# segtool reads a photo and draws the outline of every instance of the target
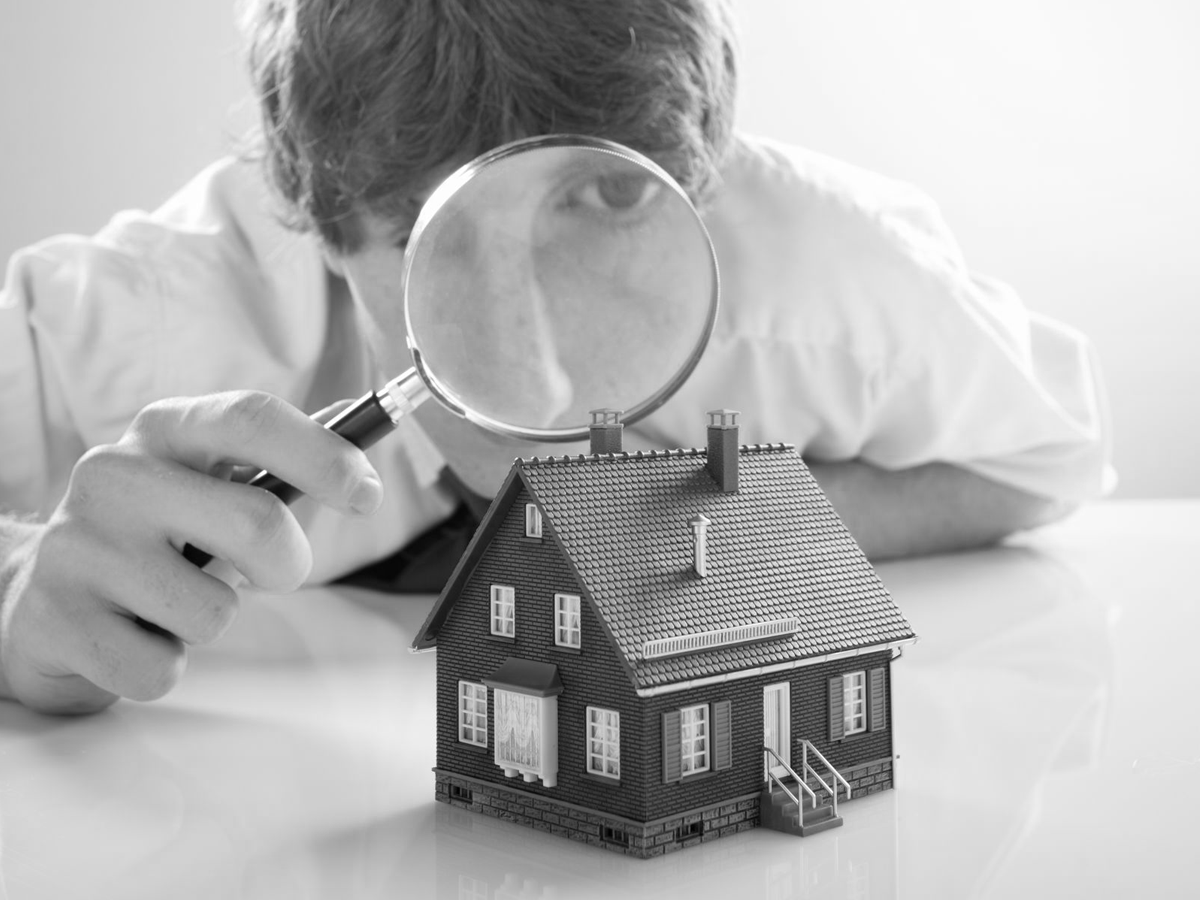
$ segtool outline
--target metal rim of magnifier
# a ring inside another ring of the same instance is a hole
[[[580,441],[590,436],[588,426],[542,429],[516,426],[493,419],[463,405],[431,370],[413,334],[408,301],[412,262],[424,231],[443,206],[463,187],[488,166],[513,155],[547,147],[576,148],[591,150],[616,156],[640,166],[657,177],[683,200],[691,211],[708,250],[713,276],[713,288],[705,323],[696,345],[681,368],[657,391],[631,409],[622,411],[622,423],[631,425],[664,404],[684,383],[698,364],[714,329],[719,305],[720,281],[717,258],[710,236],[691,199],[671,175],[651,160],[628,147],[605,139],[578,135],[560,134],[521,139],[498,147],[476,158],[451,174],[433,193],[423,207],[411,232],[406,250],[403,281],[405,304],[405,322],[413,364],[422,380],[439,402],[460,416],[495,433],[532,441],[557,442]]]

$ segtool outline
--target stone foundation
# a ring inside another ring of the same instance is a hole
[[[435,788],[437,801],[505,821],[515,822],[541,831],[640,858],[649,858],[753,828],[760,824],[759,793],[738,797],[645,823],[610,815],[512,788],[435,769]],[[842,773],[851,786],[853,799],[893,788],[893,760],[881,759],[850,768]],[[814,782],[809,782],[821,803],[827,801],[829,795]]]
[[[502,820],[515,822],[545,832],[640,858],[649,858],[756,827],[759,823],[759,794],[739,797],[646,823],[613,816],[506,787],[435,770],[436,800]]]

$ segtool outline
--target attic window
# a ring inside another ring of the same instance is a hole
[[[527,537],[534,538],[542,538],[542,519],[540,511],[535,503],[525,503],[525,533]]]
[[[510,638],[515,636],[515,590],[512,586],[498,585],[492,585],[490,591],[490,604],[491,634]]]
[[[555,593],[555,645],[572,648],[580,648],[581,642],[580,608],[581,600],[579,595]]]
[[[799,620],[793,617],[771,620],[709,631],[692,633],[647,641],[643,645],[642,651],[643,659],[655,659],[698,652],[721,647],[789,636],[799,630]]]

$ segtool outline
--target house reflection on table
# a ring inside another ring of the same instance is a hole
[[[932,895],[967,898],[982,895],[1035,827],[1043,791],[1052,778],[1098,766],[1113,703],[1115,671],[1111,630],[1117,611],[1088,588],[1068,563],[1031,545],[1009,547],[935,561],[914,561],[885,568],[882,574],[923,637],[897,671],[896,690],[904,706],[897,741],[905,758],[898,764],[898,843],[904,896]]]

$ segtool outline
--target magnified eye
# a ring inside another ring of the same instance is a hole
[[[599,175],[573,188],[566,198],[568,207],[581,206],[599,211],[625,213],[637,211],[649,205],[662,189],[662,182],[650,175],[637,172],[622,172]]]

